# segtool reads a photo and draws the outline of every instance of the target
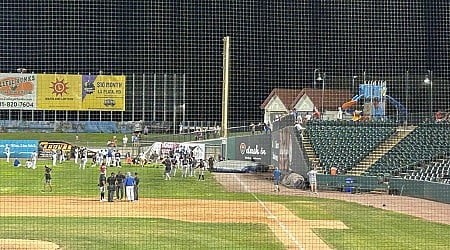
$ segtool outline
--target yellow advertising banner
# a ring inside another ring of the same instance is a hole
[[[82,89],[81,87],[82,75],[56,74],[38,74],[37,77],[38,81],[37,90],[37,103],[38,109],[43,110],[80,110],[82,106],[81,105],[81,99]]]
[[[125,110],[125,75],[83,75],[82,82],[82,110],[111,110],[120,111]]]

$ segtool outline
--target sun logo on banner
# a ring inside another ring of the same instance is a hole
[[[52,86],[50,88],[54,91],[51,93],[56,95],[56,96],[60,95],[61,96],[64,94],[68,94],[67,91],[69,89],[67,85],[69,84],[66,82],[64,82],[64,79],[58,80],[58,78],[57,77],[55,82],[52,82]]]

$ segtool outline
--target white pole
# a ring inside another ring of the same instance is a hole
[[[173,87],[172,85],[173,91],[173,134],[175,134],[177,130],[176,129],[176,119],[177,105],[176,96],[177,98],[176,92],[176,88],[177,78],[176,74],[174,74],[173,79]]]
[[[135,115],[135,75],[133,72],[132,87],[132,121],[134,121]]]
[[[167,75],[165,72],[163,82],[163,119],[164,123],[166,120],[167,98],[166,99],[167,92],[166,94],[167,90],[167,85],[166,87],[167,81]]]
[[[142,95],[142,120],[144,123],[145,119],[145,84],[146,86],[145,77],[145,72],[143,75],[143,80]]]
[[[154,73],[154,77],[153,90],[153,121],[157,120],[156,119],[156,91],[157,77],[156,73]]]
[[[186,90],[186,81],[185,72],[183,75],[183,97],[182,95],[183,100],[182,113],[183,111],[182,116],[182,124],[183,126],[185,125],[186,111],[185,113],[186,105],[186,98],[185,94]]]
[[[228,107],[229,75],[230,53],[230,37],[226,36],[223,41],[224,41],[223,54],[223,79],[222,102],[222,123],[221,127],[222,143],[222,157],[226,159],[228,158],[227,153],[228,119]]]

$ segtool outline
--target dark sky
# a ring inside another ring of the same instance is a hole
[[[182,104],[181,74],[185,74],[187,120],[201,120],[220,121],[222,74],[222,40],[224,36],[231,36],[230,120],[247,122],[263,120],[259,106],[274,87],[298,88],[311,85],[314,68],[327,73],[327,87],[342,88],[350,86],[352,75],[358,75],[363,80],[363,71],[367,80],[388,79],[392,95],[405,102],[405,83],[410,83],[410,96],[426,90],[416,87],[427,71],[433,69],[435,96],[442,102],[435,102],[445,108],[448,104],[446,87],[449,59],[449,3],[445,1],[313,1],[191,1],[150,1],[146,0],[124,1],[40,1],[14,1],[6,0],[0,3],[0,42],[1,72],[11,72],[20,66],[38,73],[46,72],[95,73],[101,70],[106,73],[127,74],[129,87],[134,72],[135,76],[135,116],[142,117],[142,95],[147,96],[144,107],[146,118],[159,120],[163,119],[162,105],[164,92],[169,103],[174,99],[172,82],[176,83],[176,105]],[[143,72],[149,80],[157,73],[157,117],[152,117],[153,99],[153,81],[146,80],[144,88],[141,81]],[[426,104],[426,98],[417,98],[410,107],[416,109]],[[131,119],[131,102],[128,101],[125,119]],[[163,91],[163,74],[167,74],[167,92]],[[127,96],[130,101],[132,92],[128,91]],[[408,70],[408,82],[405,75]]]

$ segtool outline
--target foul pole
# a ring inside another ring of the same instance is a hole
[[[223,73],[222,106],[222,123],[221,127],[222,145],[222,156],[227,160],[227,147],[228,125],[228,101],[229,79],[229,75],[230,53],[230,37],[226,36],[223,40],[224,43],[223,48]]]

